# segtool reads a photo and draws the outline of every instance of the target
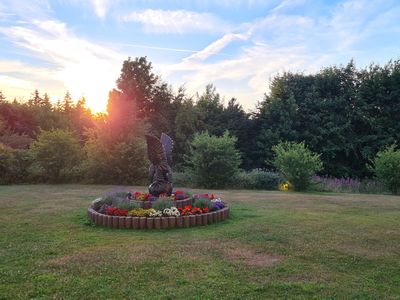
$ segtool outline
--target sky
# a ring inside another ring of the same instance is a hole
[[[53,101],[61,99],[68,90],[74,99],[85,96],[88,105],[96,112],[105,110],[109,91],[114,88],[124,60],[130,57],[147,56],[157,74],[176,89],[183,85],[189,95],[203,92],[208,83],[214,84],[227,103],[234,96],[246,110],[253,110],[268,90],[271,79],[276,75],[286,71],[312,73],[331,65],[347,64],[352,58],[358,67],[363,68],[372,63],[385,64],[391,59],[400,59],[400,0],[392,0],[228,0],[0,0],[0,89],[7,98],[27,100],[36,88],[41,93],[47,92]]]

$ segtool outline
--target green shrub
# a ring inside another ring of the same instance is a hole
[[[8,184],[13,183],[13,178],[16,170],[15,169],[15,162],[16,162],[13,150],[5,145],[0,143],[0,184]]]
[[[200,199],[196,199],[193,204],[193,207],[202,208],[200,209],[209,208],[210,212],[212,210],[214,206],[210,199],[202,198],[198,198]]]
[[[277,169],[283,178],[289,181],[290,183],[296,191],[303,191],[310,188],[312,176],[317,172],[322,170],[323,166],[319,154],[316,154],[307,149],[304,143],[284,142],[271,147],[275,154],[275,157],[272,163]]]
[[[103,197],[103,204],[106,204],[111,205],[115,207],[118,207],[124,203],[127,203],[127,200],[128,192],[122,191],[118,191],[120,192],[111,192],[105,195],[107,196]]]
[[[249,189],[275,190],[277,190],[279,184],[281,180],[279,174],[274,172],[257,170],[253,170],[249,172],[242,171],[238,173],[233,184],[232,183],[232,188]]]
[[[30,154],[29,150],[17,149],[15,151],[14,149],[15,165],[15,172],[13,180],[13,183],[27,183],[32,181],[31,178],[29,171],[30,167],[32,163],[32,158]]]
[[[167,208],[170,208],[175,205],[173,203],[169,198],[159,198],[152,204],[152,208],[156,209],[154,210],[158,210],[162,211]]]
[[[85,145],[86,158],[83,164],[84,173],[88,182],[96,183],[119,184],[147,184],[148,169],[147,150],[143,135],[143,137],[133,134],[123,140],[115,140],[109,136],[108,132],[96,132],[94,131],[89,134],[89,138]]]
[[[374,166],[373,170],[378,179],[394,194],[400,194],[400,150],[396,150],[396,145],[391,145],[382,151],[378,152],[373,162]]]
[[[173,175],[173,182],[174,186],[185,187],[191,187],[195,186],[194,183],[194,181],[191,174],[187,172],[174,172]]]
[[[129,211],[131,210],[140,208],[140,205],[136,202],[131,201],[129,202],[123,202],[116,206],[120,209],[128,209]]]
[[[29,150],[33,160],[31,171],[34,175],[45,181],[54,182],[76,181],[82,156],[81,148],[77,139],[70,132],[58,129],[57,130],[47,131],[42,131]]]
[[[187,166],[187,171],[198,186],[203,186],[207,188],[223,187],[228,185],[239,171],[239,167],[241,160],[239,151],[235,147],[236,138],[231,136],[226,132],[220,137],[209,135],[207,132],[195,134],[190,146],[189,154],[184,156],[185,162]]]

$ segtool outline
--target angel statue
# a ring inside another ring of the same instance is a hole
[[[151,163],[149,170],[149,175],[151,182],[149,189],[149,193],[157,198],[161,194],[165,194],[168,196],[170,196],[172,192],[172,180],[171,157],[173,145],[173,140],[166,134],[162,132],[160,140],[154,136],[150,135],[146,135],[148,157]]]

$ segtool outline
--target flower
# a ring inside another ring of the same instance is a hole
[[[152,212],[148,215],[151,217],[161,217],[163,214],[163,212],[159,210],[154,210],[154,212]]]
[[[288,191],[289,189],[289,183],[287,182],[285,182],[279,185],[279,190],[284,191]]]
[[[137,208],[130,211],[129,210],[129,215],[139,217],[147,217],[152,216],[150,215],[156,212],[156,210],[152,208],[149,209]]]
[[[181,215],[185,216],[186,215],[191,215],[192,213],[191,214],[192,207],[191,205],[187,205],[182,209],[183,208],[177,210],[179,211]]]
[[[107,215],[120,216],[127,216],[129,211],[127,210],[129,209],[121,209],[113,207],[109,207],[106,209],[106,213]]]
[[[163,215],[170,216],[176,216],[176,217],[180,216],[180,211],[175,207],[170,207],[172,208],[167,208],[163,210]]]

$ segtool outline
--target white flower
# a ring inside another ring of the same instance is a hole
[[[168,208],[164,209],[163,214],[167,216],[179,216],[180,214],[179,210],[175,207],[170,207],[172,208]]]
[[[163,213],[161,212],[163,211],[158,210],[150,213],[150,217],[161,217]]]

